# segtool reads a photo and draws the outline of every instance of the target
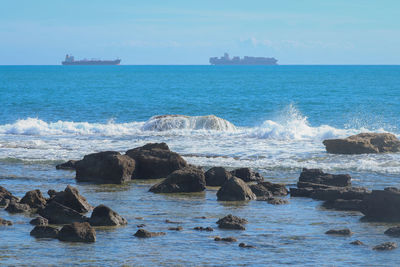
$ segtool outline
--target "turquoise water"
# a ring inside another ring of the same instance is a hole
[[[0,66],[0,184],[18,196],[23,196],[26,191],[38,188],[44,192],[52,188],[61,190],[68,184],[76,185],[93,206],[104,202],[129,220],[128,226],[112,230],[97,229],[98,241],[94,244],[75,245],[52,240],[36,240],[28,235],[31,229],[27,217],[0,212],[0,217],[14,221],[14,226],[0,229],[3,236],[0,242],[0,263],[11,265],[30,262],[35,264],[130,265],[260,265],[264,264],[323,265],[395,265],[400,252],[396,250],[383,253],[372,251],[370,247],[384,241],[397,241],[382,235],[388,225],[358,222],[361,214],[323,210],[316,201],[305,199],[290,199],[290,205],[274,206],[262,202],[238,203],[221,203],[216,201],[215,189],[209,189],[204,194],[167,196],[148,193],[148,189],[154,181],[136,181],[123,186],[103,186],[87,184],[76,184],[73,172],[54,170],[55,164],[68,159],[78,159],[88,153],[104,150],[122,151],[151,142],[167,142],[172,149],[182,154],[189,163],[205,166],[252,167],[258,170],[269,180],[294,184],[302,167],[317,167],[333,173],[351,173],[355,185],[377,188],[388,186],[399,186],[400,170],[400,154],[347,156],[326,154],[321,141],[327,138],[343,137],[365,131],[391,132],[400,137],[400,66],[93,66]],[[217,230],[211,233],[201,233],[191,230],[195,226],[215,226],[216,219],[230,213],[245,217],[250,221],[245,232]],[[167,231],[167,236],[145,240],[138,240],[132,236],[140,223],[145,223],[150,231]],[[216,235],[237,237],[239,241],[255,245],[256,249],[242,249],[235,244],[221,244],[211,240]],[[323,234],[327,229],[349,227],[356,234],[350,238],[328,237]],[[182,221],[183,232],[168,231],[164,219]],[[166,114],[180,114],[190,116],[161,122],[151,116]],[[210,117],[195,117],[213,114],[223,128],[208,125]],[[369,246],[359,248],[349,245],[355,239],[360,239]],[[197,219],[200,215],[208,219]]]

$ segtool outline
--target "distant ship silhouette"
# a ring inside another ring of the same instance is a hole
[[[76,60],[75,61],[74,56],[70,55],[67,54],[64,61],[62,61],[62,65],[119,65],[121,61],[120,59],[112,60],[105,60],[93,59],[89,60],[85,59],[81,60]]]
[[[253,57],[245,56],[244,58],[236,57],[230,58],[228,53],[225,53],[223,57],[217,58],[219,57],[211,57],[209,60],[210,64],[215,65],[277,65],[278,60],[272,57],[273,58],[259,57]]]

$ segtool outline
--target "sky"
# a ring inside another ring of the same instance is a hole
[[[278,58],[278,64],[400,64],[400,1],[396,0],[267,0],[207,0],[195,1],[167,0],[148,1],[122,0],[0,0],[0,65],[57,65],[63,60],[66,54],[72,54],[78,59],[89,58],[113,59],[118,57],[122,59],[121,64],[137,65],[146,64],[208,64],[209,57],[222,55],[226,51],[232,56],[261,56]]]

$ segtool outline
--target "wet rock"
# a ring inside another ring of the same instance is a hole
[[[392,227],[388,229],[384,232],[384,234],[394,237],[400,237],[400,226],[395,226],[397,227]]]
[[[67,225],[63,226],[58,235],[58,239],[61,241],[76,242],[95,242],[96,240],[96,232],[95,230],[89,223],[85,222],[82,223],[78,222],[74,222],[74,223]]]
[[[6,199],[10,201],[12,201],[13,200],[18,202],[20,200],[17,197],[13,196],[11,192],[10,192],[6,189],[4,187],[0,186],[0,200]],[[3,201],[3,206],[5,202],[6,201]]]
[[[267,199],[272,197],[272,193],[266,188],[261,184],[259,183],[260,184],[255,184],[249,185],[249,187],[254,194],[256,195],[257,199],[262,198]]]
[[[320,189],[314,189],[310,197],[314,199],[329,201],[338,200],[336,199],[352,200],[354,199],[363,200],[369,193],[370,195],[370,191],[365,188],[359,187],[348,187],[344,188],[340,187],[328,187],[330,188]]]
[[[330,235],[334,235],[349,236],[353,234],[350,229],[344,228],[346,229],[332,229],[324,233]]]
[[[280,198],[270,198],[266,201],[270,204],[275,205],[281,205],[288,204],[289,202],[288,200]]]
[[[161,182],[156,184],[151,187],[149,191],[156,193],[171,193],[194,192],[200,192],[205,190],[206,183],[204,173],[201,169],[195,167],[189,166],[182,169],[177,170],[167,176],[167,178]]]
[[[45,218],[48,219],[49,223],[54,224],[69,224],[75,222],[83,222],[87,221],[87,218],[81,214],[74,210],[59,203],[55,201],[51,201],[43,210],[39,211],[39,214]]]
[[[30,235],[35,237],[36,238],[57,238],[59,233],[59,230],[56,228],[49,226],[41,225],[37,225],[30,233]]]
[[[206,185],[209,186],[222,186],[228,179],[232,178],[232,174],[222,167],[214,167],[205,172]]]
[[[77,181],[90,181],[94,182],[103,183],[120,184],[131,179],[135,169],[135,162],[132,158],[125,155],[121,155],[119,152],[109,151],[95,153],[87,155],[81,160],[76,162],[76,177]]]
[[[319,184],[338,187],[344,187],[351,186],[351,176],[347,174],[339,174],[337,175],[326,173],[319,169],[311,169],[303,168],[299,178],[299,183],[297,184],[298,188],[306,187],[310,187],[304,184],[305,183]]]
[[[199,231],[206,231],[210,232],[214,230],[213,229],[212,227],[202,227],[198,226],[200,227],[195,227],[192,229]]]
[[[332,139],[324,140],[323,143],[325,146],[328,153],[337,154],[354,154],[377,153],[400,152],[400,141],[395,135],[388,133],[361,133],[342,139]]]
[[[239,247],[244,248],[257,248],[254,246],[243,243],[241,243],[240,242]]]
[[[76,169],[76,165],[75,167],[77,161],[75,160],[69,160],[69,161],[56,165],[56,169],[65,170],[74,170]]]
[[[289,192],[284,184],[273,183],[266,181],[262,182],[259,182],[258,185],[260,185],[267,189],[268,191],[272,193],[273,196],[284,196],[288,195]]]
[[[167,220],[166,218],[165,223],[176,224],[182,224],[182,222],[174,221],[172,221],[168,219]]]
[[[229,242],[237,242],[237,239],[233,237],[228,237],[222,238],[218,236],[214,238],[214,241],[218,241]]]
[[[311,197],[312,192],[313,194],[314,189],[309,187],[304,187],[306,188],[290,188],[290,196],[293,197]]]
[[[238,177],[239,178],[246,182],[255,182],[263,181],[264,178],[259,173],[254,171],[249,168],[240,168],[231,171],[232,176]]]
[[[15,200],[11,200],[9,204],[5,210],[11,213],[26,213],[31,212],[31,209],[29,205],[21,203],[16,202]]]
[[[51,199],[51,201],[55,201],[80,213],[85,213],[91,210],[92,210],[92,206],[87,202],[86,198],[81,195],[80,194],[77,188],[76,188],[69,185],[64,189],[66,190],[59,192],[55,193]]]
[[[175,171],[183,168],[187,166],[186,162],[180,155],[176,153],[171,151],[166,143],[150,143],[140,147],[126,151],[126,155],[130,157],[136,161],[136,167],[134,175],[134,178],[141,179],[149,179],[162,178],[166,177],[170,174]]]
[[[0,226],[11,226],[13,223],[11,221],[0,218]]]
[[[391,188],[385,188],[385,190],[373,190],[371,194],[366,195],[361,204],[361,212],[365,215],[364,219],[368,220],[381,221],[400,221],[400,193],[397,189]]]
[[[139,238],[148,238],[152,237],[165,235],[165,233],[163,232],[150,232],[144,229],[140,229],[133,235]]]
[[[179,231],[183,230],[184,229],[180,226],[176,227],[169,227],[168,230]]]
[[[10,202],[10,200],[5,198],[1,198],[0,201],[0,208],[5,208],[3,209],[7,208]]]
[[[48,224],[48,220],[46,218],[40,216],[36,217],[37,218],[31,220],[30,223],[30,224],[40,226],[47,226]]]
[[[93,211],[91,216],[89,220],[89,223],[93,226],[114,226],[125,225],[127,224],[127,220],[114,211],[108,207],[104,205],[98,205]]]
[[[142,228],[146,226],[145,224],[141,224],[137,225],[137,228]]]
[[[388,250],[392,250],[397,248],[398,247],[396,243],[392,242],[387,242],[383,243],[374,247],[373,246],[373,250],[383,251]]]
[[[323,202],[325,203],[322,205],[326,208],[331,209],[346,211],[359,211],[361,210],[361,206],[362,200],[358,199],[347,200],[341,199],[335,199],[337,200]]]
[[[217,223],[219,228],[226,229],[230,229],[245,230],[245,226],[243,226],[249,222],[246,219],[235,216],[234,216],[231,214],[228,215],[220,219],[215,223]]]
[[[234,177],[230,179],[218,190],[217,195],[217,199],[221,201],[239,201],[252,200],[256,199],[256,195],[255,195],[244,181],[238,178]]]
[[[37,189],[27,192],[25,195],[21,200],[20,203],[29,205],[32,208],[42,208],[46,205],[47,201],[42,194],[40,190]]]
[[[52,198],[57,194],[57,191],[52,189],[49,189],[51,190],[47,190],[49,191],[47,192],[51,199]]]
[[[357,246],[361,245],[365,245],[364,244],[362,241],[356,240],[349,243],[352,245],[359,245]]]

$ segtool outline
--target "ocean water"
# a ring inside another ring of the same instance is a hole
[[[216,188],[209,188],[204,194],[158,195],[146,192],[155,181],[134,181],[122,186],[75,183],[74,172],[54,170],[56,164],[69,159],[81,159],[85,154],[106,150],[116,150],[122,152],[149,142],[165,142],[189,162],[203,167],[222,166],[229,168],[251,167],[262,173],[267,180],[295,185],[302,167],[319,168],[332,173],[350,173],[354,184],[372,189],[400,185],[400,154],[366,155],[328,155],[322,143],[323,139],[343,137],[362,132],[391,132],[400,138],[400,66],[0,66],[0,184],[21,198],[25,192],[36,188],[44,192],[50,189],[62,190],[68,183],[77,187],[92,205],[107,204],[129,220],[128,226],[114,229],[98,229],[96,244],[77,244],[63,243],[56,240],[37,240],[29,236],[30,229],[29,218],[0,211],[0,217],[13,220],[14,226],[0,229],[2,236],[0,243],[0,263],[6,265],[31,264],[133,265],[138,266],[161,265],[318,265],[334,266],[359,265],[396,265],[400,250],[382,253],[373,251],[371,247],[381,242],[397,240],[383,235],[383,231],[390,225],[360,222],[361,213],[324,210],[317,201],[293,197],[288,205],[274,206],[263,202],[227,203],[216,201]],[[247,218],[249,222],[247,231],[222,231],[217,229],[210,233],[201,233],[191,230],[195,226],[216,226],[217,219],[230,213]],[[166,236],[142,240],[133,237],[137,224],[145,223],[148,230],[168,232]],[[241,249],[237,244],[226,244],[213,241],[212,236],[235,236],[239,241],[255,245],[257,249]],[[324,236],[326,229],[349,227],[355,234],[350,238]],[[179,220],[184,229],[181,233],[168,231],[164,219]],[[355,239],[361,239],[368,246],[356,247],[348,244]],[[160,118],[156,115],[177,114],[184,116]]]

